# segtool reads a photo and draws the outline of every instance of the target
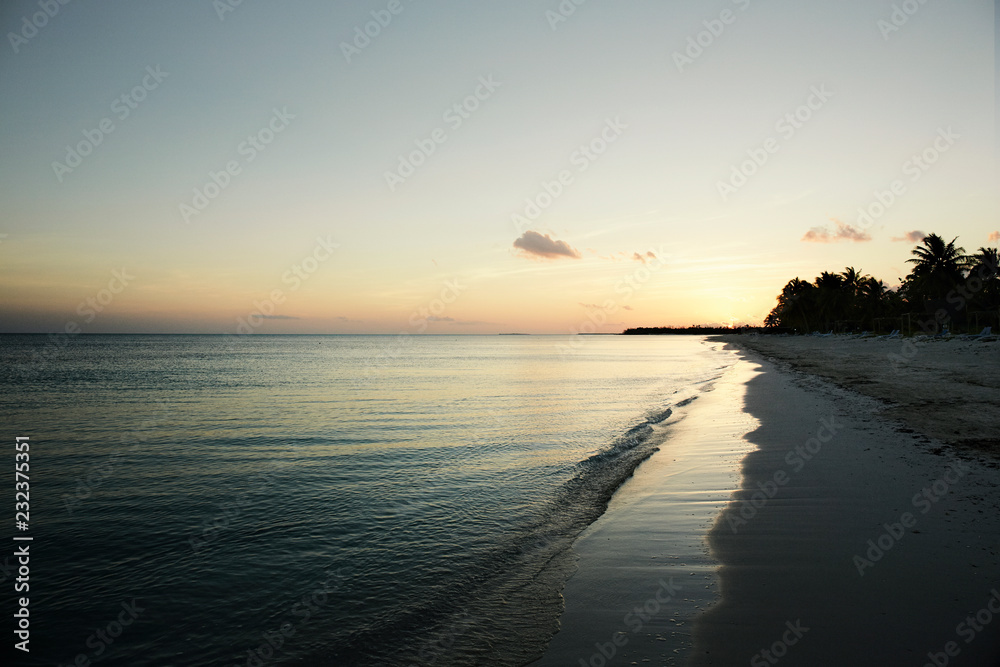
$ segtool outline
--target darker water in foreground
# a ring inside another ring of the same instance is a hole
[[[557,627],[563,583],[573,570],[571,539],[601,514],[611,494],[664,436],[654,427],[731,361],[701,336],[576,338],[574,354],[560,354],[570,337],[426,336],[78,336],[59,346],[43,336],[0,336],[0,419],[6,439],[31,437],[31,655],[26,664],[72,664],[80,654],[103,665],[401,665],[524,664],[540,654]]]

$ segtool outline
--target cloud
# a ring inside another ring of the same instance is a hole
[[[296,320],[300,319],[299,317],[283,315],[261,315],[262,319],[275,320]]]
[[[634,252],[631,259],[642,262],[644,265],[648,259],[656,259],[656,255],[651,251],[649,251],[644,254],[641,254],[637,252]]]
[[[633,307],[626,305],[622,307],[625,310],[632,311],[633,309]]]
[[[429,322],[455,322],[454,318],[448,317],[432,316],[427,316],[426,320]]]
[[[922,241],[927,235],[921,231],[916,230],[905,233],[902,237],[892,237],[891,242],[907,242],[918,243]]]
[[[520,249],[527,255],[553,259],[561,257],[567,257],[577,259],[581,258],[581,253],[565,242],[552,239],[549,235],[543,235],[534,231],[527,231],[513,243],[514,247]]]
[[[836,224],[836,229],[832,230],[828,227],[813,227],[802,237],[801,241],[810,242],[830,243],[845,240],[857,242],[862,242],[871,241],[870,235],[843,222],[834,218],[832,221]]]
[[[991,242],[1000,241],[1000,231],[994,231],[989,234],[988,239]]]

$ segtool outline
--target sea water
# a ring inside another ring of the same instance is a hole
[[[665,437],[655,426],[733,361],[705,338],[689,336],[82,336],[57,337],[0,335],[0,420],[6,441],[28,435],[31,445],[31,652],[25,664],[70,665],[83,658],[104,665],[522,665],[539,656],[557,628],[563,586],[573,570],[572,539],[601,514],[613,492]],[[6,553],[0,575],[10,587],[16,574]]]

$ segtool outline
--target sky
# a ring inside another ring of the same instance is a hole
[[[786,281],[852,266],[896,286],[922,233],[954,237],[968,250],[998,244],[997,195],[995,5],[985,0],[881,0],[541,1],[376,0],[361,2],[200,0],[196,2],[8,0],[0,8],[0,296],[0,332],[318,333],[534,333],[615,332],[631,326],[761,323]]]

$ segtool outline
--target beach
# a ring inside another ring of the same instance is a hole
[[[670,664],[707,665],[994,665],[1000,655],[1000,525],[997,496],[1000,474],[989,448],[997,403],[995,344],[956,341],[917,343],[917,351],[899,371],[885,370],[888,354],[902,346],[900,340],[869,341],[839,337],[755,338],[732,336],[713,339],[741,352],[742,359],[674,425],[670,440],[618,491],[609,508],[575,543],[579,570],[565,588],[566,611],[547,655],[538,665]],[[687,478],[690,506],[680,503],[678,480]],[[671,582],[681,589],[658,608],[657,592],[664,597]],[[640,609],[650,618],[640,626],[634,622]],[[735,472],[735,479],[727,490],[726,475]]]
[[[984,451],[1000,457],[1000,346],[995,342],[910,338],[855,338],[844,336],[751,336],[721,336],[725,340],[750,349],[779,366],[817,375],[878,400],[884,417],[904,422],[916,432],[938,440],[947,447]]]

